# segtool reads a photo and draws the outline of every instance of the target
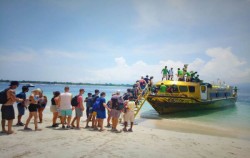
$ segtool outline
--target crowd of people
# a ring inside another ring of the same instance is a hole
[[[88,93],[86,98],[82,98],[85,91],[84,89],[79,89],[79,93],[76,97],[77,102],[76,106],[72,106],[73,97],[69,87],[64,87],[64,92],[54,91],[52,96],[50,110],[53,114],[52,119],[52,127],[55,128],[61,124],[61,128],[66,129],[80,129],[80,121],[84,111],[86,111],[86,115],[87,119],[85,128],[92,128],[95,130],[104,131],[103,121],[107,118],[107,127],[111,127],[111,131],[116,132],[122,132],[117,127],[120,116],[122,116],[124,125],[123,131],[132,131],[134,119],[134,110],[139,103],[140,98],[144,93],[147,88],[153,93],[155,91],[164,92],[168,91],[170,93],[174,91],[174,86],[167,87],[163,84],[159,87],[153,87],[153,76],[150,77],[147,75],[136,81],[132,88],[128,88],[126,94],[121,95],[119,90],[113,94],[110,100],[106,101],[106,92],[101,93],[97,88],[94,93]],[[18,113],[16,126],[24,126],[24,130],[33,130],[28,127],[32,117],[34,120],[35,130],[42,130],[38,127],[38,123],[43,123],[43,112],[48,101],[47,97],[44,95],[42,90],[38,88],[33,90],[27,100],[26,95],[32,85],[26,85],[22,87],[22,92],[16,95],[15,90],[20,84],[16,81],[12,81],[7,89],[1,92],[6,96],[6,101],[1,101],[2,105],[1,109],[2,117],[2,132],[9,134],[13,134],[12,127],[13,121],[15,118],[15,114],[13,104],[17,102]],[[187,64],[185,64],[183,69],[178,68],[177,76],[179,81],[194,82],[200,82],[197,72],[187,71]],[[162,70],[162,79],[173,80],[174,76],[173,68],[168,69],[166,65]],[[22,122],[22,117],[25,113],[25,109],[29,109],[29,115],[25,123]],[[8,129],[5,129],[6,119],[8,123]],[[131,127],[127,130],[128,122],[130,122]],[[75,111],[75,117],[72,118],[73,111]],[[57,123],[58,117],[59,119],[59,123]]]
[[[177,73],[176,75],[178,79],[178,81],[195,82],[200,82],[199,75],[196,73],[198,72],[190,71],[191,72],[187,71],[187,69],[188,65],[186,63],[182,69],[180,68],[177,69]],[[174,74],[173,68],[171,67],[168,71],[168,67],[166,66],[162,69],[161,74],[162,72],[162,80],[163,82],[164,78],[167,80],[173,80]]]
[[[139,90],[136,83],[132,89],[128,89],[124,95],[121,95],[119,90],[113,94],[110,100],[106,101],[106,92],[100,92],[97,88],[94,93],[88,93],[86,98],[83,98],[83,94],[85,93],[85,89],[79,89],[79,94],[75,98],[78,104],[73,105],[74,96],[70,92],[70,87],[66,86],[63,93],[57,91],[53,92],[53,96],[51,102],[50,110],[53,114],[52,119],[52,126],[50,126],[54,128],[71,129],[80,129],[80,121],[83,116],[83,111],[86,111],[86,115],[87,119],[85,128],[92,128],[95,130],[104,131],[104,119],[107,119],[107,127],[111,128],[110,131],[118,133],[123,132],[121,131],[128,132],[126,131],[133,132],[134,110],[136,107],[135,99],[138,94],[133,93],[138,90],[139,94]],[[45,108],[48,101],[47,97],[44,95],[42,90],[38,88],[32,90],[30,96],[26,98],[26,94],[29,90],[30,85],[26,85],[22,87],[22,92],[16,95],[15,90],[19,85],[19,81],[11,81],[9,87],[2,91],[6,96],[6,101],[2,102],[1,100],[2,105],[1,109],[2,119],[1,124],[3,133],[12,134],[13,132],[12,128],[13,122],[15,118],[14,103],[17,102],[17,107],[18,113],[17,126],[24,126],[24,130],[33,130],[29,126],[30,122],[33,118],[35,129],[37,131],[43,130],[40,128],[38,128],[38,123],[43,123],[43,111]],[[117,126],[122,113],[124,128],[119,130]],[[22,121],[22,117],[25,113],[25,109],[28,109],[29,113],[28,117],[24,125]],[[8,129],[6,129],[6,121],[8,125]],[[128,124],[130,121],[130,128],[128,128]],[[73,112],[76,112],[73,118]],[[61,127],[58,126],[61,124]]]

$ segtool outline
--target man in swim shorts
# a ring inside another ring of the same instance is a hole
[[[64,130],[65,126],[65,120],[67,116],[67,128],[71,128],[70,126],[72,114],[72,104],[71,106],[72,95],[69,91],[69,87],[67,85],[64,89],[65,92],[60,94],[59,99],[59,106],[61,113],[62,123],[62,127]]]
[[[10,87],[5,90],[6,92],[7,98],[7,102],[3,104],[1,108],[2,116],[2,122],[1,120],[2,128],[2,132],[9,134],[15,133],[12,131],[12,127],[13,121],[15,118],[15,114],[13,105],[16,101],[19,102],[23,102],[23,99],[17,98],[15,94],[15,89],[19,86],[19,82],[17,81],[11,81],[10,85],[9,85]],[[5,128],[6,122],[6,120],[8,120],[8,129],[7,132]]]

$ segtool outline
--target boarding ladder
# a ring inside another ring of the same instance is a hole
[[[134,116],[136,117],[142,107],[147,99],[147,98],[150,93],[150,91],[148,85],[146,85],[146,86],[139,95],[137,99],[138,103],[136,106],[135,110],[134,111]]]

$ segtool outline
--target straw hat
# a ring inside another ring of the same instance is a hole
[[[43,91],[39,88],[32,90],[32,92],[36,92],[43,93]]]

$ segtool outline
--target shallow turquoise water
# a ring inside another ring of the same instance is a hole
[[[191,111],[181,112],[173,114],[164,115],[160,115],[146,102],[142,108],[140,113],[142,118],[151,119],[175,119],[191,121],[219,126],[225,127],[229,127],[250,130],[250,91],[246,90],[243,90],[238,92],[238,99],[235,106],[230,108],[213,110],[195,111]],[[125,90],[129,87],[97,86],[88,86],[70,85],[70,91],[74,94],[72,95],[77,95],[80,88],[84,88],[85,92],[84,97],[86,97],[88,92],[94,93],[94,89],[98,89],[102,92],[106,92],[106,100],[110,99],[111,95],[118,90],[120,90],[122,94],[127,91]],[[65,85],[55,85],[37,84],[35,88],[41,88],[46,96],[50,99],[52,98],[53,91],[58,91],[63,92]],[[8,87],[8,83],[0,83],[0,90],[4,89],[4,88]],[[44,113],[50,113],[49,109],[50,101]],[[21,90],[22,85],[20,85],[16,91],[18,94]],[[26,94],[28,95],[31,93],[29,92]],[[30,92],[33,88],[30,88]]]

